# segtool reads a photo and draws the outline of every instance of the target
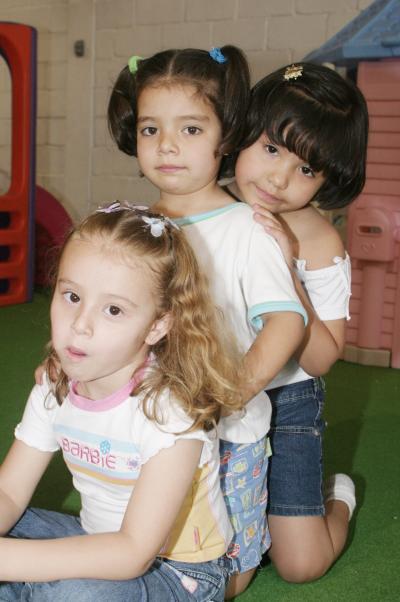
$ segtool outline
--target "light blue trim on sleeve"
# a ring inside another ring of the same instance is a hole
[[[300,303],[293,301],[277,301],[275,302],[268,302],[255,305],[248,310],[248,318],[255,329],[259,331],[263,328],[263,322],[260,316],[267,313],[286,312],[292,312],[301,314],[306,327],[308,323],[308,317],[306,311]]]

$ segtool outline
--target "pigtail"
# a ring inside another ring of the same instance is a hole
[[[213,107],[222,127],[222,139],[218,151],[223,157],[223,164],[227,155],[234,152],[241,141],[245,117],[250,95],[250,74],[248,64],[243,52],[235,46],[227,45],[221,49],[224,61],[214,59],[208,51],[200,49],[173,49],[162,51],[146,59],[142,59],[135,65],[137,69],[133,75],[127,66],[121,71],[113,88],[108,107],[108,125],[111,136],[120,150],[129,155],[137,156],[137,103],[140,92],[149,86],[189,85],[195,87],[198,91]]]
[[[131,156],[136,156],[137,135],[136,131],[137,121],[137,101],[136,78],[129,70],[127,65],[120,73],[114,86],[111,94],[107,110],[108,128],[111,136],[121,151]]]
[[[225,56],[226,62],[221,66],[225,69],[224,88],[223,92],[224,104],[223,108],[224,112],[222,121],[223,125],[223,135],[224,139],[220,150],[223,155],[232,153],[236,150],[242,138],[245,119],[244,118],[248,107],[250,96],[250,72],[247,60],[243,52],[235,46],[228,45],[221,48],[221,52]]]

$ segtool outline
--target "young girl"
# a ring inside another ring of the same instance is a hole
[[[167,219],[142,208],[116,202],[91,215],[70,234],[62,250],[51,308],[51,348],[47,361],[48,373],[56,361],[58,377],[54,384],[48,377],[33,389],[20,424],[15,428],[16,439],[0,469],[1,532],[0,549],[0,600],[152,601],[223,601],[227,571],[223,555],[233,534],[219,485],[218,440],[214,428],[223,409],[229,412],[241,407],[236,381],[237,364],[219,341],[217,319],[193,253],[182,232]],[[80,518],[26,507],[54,452],[60,449],[82,499]]]
[[[286,580],[298,582],[312,580],[324,574],[341,552],[346,541],[349,520],[355,507],[354,483],[345,475],[335,475],[325,484],[325,505],[322,483],[323,382],[317,376],[325,373],[341,354],[344,342],[344,320],[349,319],[350,261],[337,232],[311,203],[315,201],[320,208],[328,210],[346,206],[359,194],[364,184],[368,123],[367,107],[363,96],[355,85],[324,66],[301,63],[279,69],[256,84],[253,90],[246,126],[247,134],[236,164],[236,183],[241,197],[256,211],[256,218],[280,243],[290,266],[293,258],[299,294],[307,310],[309,319],[305,337],[294,358],[279,377],[266,389],[273,405],[271,436],[272,454],[270,466],[269,524],[272,542],[269,554],[278,571]]]
[[[142,173],[161,190],[156,209],[173,218],[184,230],[210,282],[216,303],[221,307],[245,355],[245,363],[249,379],[241,386],[244,397],[248,401],[245,414],[228,416],[220,422],[222,487],[235,534],[228,552],[235,575],[231,580],[227,595],[231,596],[244,589],[269,544],[269,535],[266,522],[268,446],[266,438],[270,421],[270,402],[262,390],[285,364],[300,343],[304,330],[304,311],[295,292],[292,277],[277,244],[254,221],[249,207],[235,202],[217,183],[217,177],[223,173],[226,156],[234,151],[242,135],[242,127],[249,94],[249,71],[243,54],[234,46],[208,51],[192,49],[163,51],[147,59],[132,58],[117,79],[110,100],[108,113],[110,130],[120,149],[128,154],[137,156]]]

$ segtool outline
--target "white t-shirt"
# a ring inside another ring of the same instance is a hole
[[[94,401],[78,396],[72,384],[68,395],[60,407],[51,392],[48,382],[34,387],[28,400],[21,423],[15,428],[15,437],[26,444],[40,450],[54,452],[61,449],[65,462],[73,477],[74,486],[81,495],[81,510],[80,514],[82,526],[87,533],[112,532],[119,530],[129,500],[142,466],[162,449],[170,447],[180,438],[202,440],[203,446],[200,462],[193,483],[170,535],[159,555],[187,562],[201,562],[217,558],[225,552],[232,537],[232,530],[220,489],[218,438],[214,430],[208,433],[201,430],[176,435],[191,426],[191,421],[165,392],[157,402],[163,421],[162,426],[148,419],[142,410],[141,397],[131,395],[133,380],[123,388],[105,399]]]
[[[349,309],[351,293],[351,261],[347,251],[344,258],[337,256],[333,257],[331,266],[313,270],[307,270],[305,259],[293,259],[294,269],[305,290],[314,309],[320,320],[325,321],[341,319],[345,318],[350,321]],[[270,384],[267,389],[294,383],[313,378],[301,368],[297,362],[292,358],[284,368]],[[220,181],[220,186],[228,186],[234,182],[236,178],[227,178]]]
[[[331,266],[313,270],[306,270],[306,261],[302,259],[294,261],[296,273],[304,288],[317,315],[322,321],[335,320],[345,318],[350,320],[349,309],[349,304],[351,293],[351,265],[349,256],[346,252],[345,258],[335,257]],[[268,389],[278,386],[304,381],[313,377],[303,370],[295,360],[291,359],[285,367],[268,387]]]
[[[334,320],[343,318],[350,319],[349,309],[349,305],[351,293],[351,264],[349,255],[346,253],[344,258],[336,256],[332,259],[332,265],[322,268],[314,270],[306,270],[306,260],[295,260],[295,269],[298,277],[307,293],[315,311],[320,319],[324,321]]]
[[[204,272],[208,277],[215,302],[222,310],[232,333],[236,336],[241,352],[246,353],[263,327],[262,315],[274,312],[290,311],[300,313],[306,322],[307,316],[295,291],[291,275],[279,247],[274,239],[266,234],[261,226],[254,221],[252,211],[248,205],[236,202],[216,210],[174,220],[184,231],[193,249]],[[269,398],[261,392],[247,404],[245,414],[237,413],[221,420],[219,426],[220,438],[238,443],[248,443],[257,441],[269,431],[271,408]]]

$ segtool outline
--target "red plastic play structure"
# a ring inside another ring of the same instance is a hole
[[[72,222],[68,214],[61,204],[50,193],[40,186],[36,186],[35,213],[35,275],[34,279],[35,285],[47,287],[52,285],[51,278],[51,274],[59,248],[62,244],[66,235],[72,228]]]
[[[24,302],[30,300],[33,287],[33,219],[34,204],[33,199],[35,187],[35,132],[36,110],[36,30],[29,26],[12,23],[0,23],[0,52],[9,66],[12,83],[12,139],[11,162],[11,184],[9,190],[0,197],[0,305]]]
[[[367,182],[362,194],[350,207],[348,214],[347,244],[352,261],[352,295],[350,307],[351,319],[346,328],[346,345],[344,359],[364,364],[387,366],[400,369],[400,60],[390,60],[377,62],[360,63],[358,69],[358,84],[367,99],[370,118],[370,135],[368,151]]]

